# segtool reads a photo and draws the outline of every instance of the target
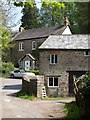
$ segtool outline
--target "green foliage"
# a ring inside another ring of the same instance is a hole
[[[90,16],[89,11],[90,13],[90,6],[89,8],[90,2],[84,2],[80,3],[78,2],[76,3],[77,9],[77,13],[78,13],[76,17],[79,28],[80,31],[78,32],[86,34],[90,33],[89,27],[90,23]],[[79,17],[78,18],[78,16],[79,16]]]
[[[21,1],[17,3],[18,2],[15,2],[15,6],[19,6],[23,7],[22,13],[23,13],[22,19],[21,19],[23,27],[25,27],[25,29],[40,27],[52,26],[56,26],[63,25],[64,23],[64,18],[67,17],[68,17],[69,21],[70,21],[70,25],[72,33],[76,33],[81,34],[86,33],[90,33],[90,30],[88,28],[88,23],[90,23],[90,17],[89,13],[90,9],[89,5],[90,3],[88,2],[60,2],[56,0],[47,0],[49,1],[44,0],[42,1],[42,5],[40,11],[38,10],[34,0],[33,0],[29,2],[21,2]]]
[[[0,78],[6,78],[10,77],[9,73],[4,74],[6,73],[0,73]]]
[[[3,54],[5,54],[5,51],[7,48],[8,50],[11,45],[9,44],[11,40],[11,31],[8,29],[4,27],[0,27],[0,51],[1,49],[0,55]]]
[[[39,75],[40,71],[38,70],[28,70],[25,72],[31,72],[36,74],[34,75]]]
[[[6,62],[1,62],[0,65],[0,71],[2,71],[2,72],[7,74],[11,71],[14,70],[14,66],[11,62],[5,63]]]
[[[81,95],[85,97],[89,97],[90,99],[90,73],[87,73],[83,79],[82,82],[81,86],[82,85],[79,89],[79,91],[81,94]]]
[[[31,96],[25,92],[21,91],[20,91],[16,93],[16,96],[23,99],[35,100],[36,99],[34,95]]]
[[[23,6],[22,12],[23,14],[22,19],[21,17],[22,26],[26,29],[36,28],[40,26],[39,15],[39,11],[37,7],[36,6],[35,2],[31,1],[29,2],[22,2],[16,3],[15,1],[14,5],[17,6],[21,6],[22,7]]]
[[[66,116],[69,120],[76,119],[81,120],[80,117],[80,110],[77,106],[76,102],[72,101],[74,102],[72,102],[65,104],[64,108],[65,110]]]
[[[57,100],[74,100],[74,98],[66,97],[46,97],[42,99],[45,100],[52,100],[50,101]]]
[[[62,9],[66,8],[65,7],[64,3],[60,2],[56,2],[58,1],[56,0],[52,1],[45,1],[42,3],[42,7],[40,12],[41,14],[41,21],[44,26],[54,26],[63,24],[63,20],[64,16],[63,17]]]

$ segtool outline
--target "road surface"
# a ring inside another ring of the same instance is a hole
[[[15,95],[15,93],[21,89],[22,85],[22,80],[20,79],[10,79],[2,78],[4,79],[0,79],[0,85],[2,89],[2,92],[0,89],[0,95],[2,95],[2,102],[0,102],[0,110],[2,110],[1,114],[0,115],[1,116],[3,117],[1,118],[61,118],[65,116],[65,113],[63,111],[63,107],[65,103],[70,102],[70,99],[69,101],[67,100],[57,100],[53,101],[37,100],[31,101],[29,100],[17,98]],[[1,107],[2,105],[2,109]]]

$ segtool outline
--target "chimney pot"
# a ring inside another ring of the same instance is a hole
[[[25,29],[23,27],[19,27],[19,32],[21,32]]]
[[[65,26],[70,25],[69,21],[67,17],[65,17],[64,22],[64,24]]]

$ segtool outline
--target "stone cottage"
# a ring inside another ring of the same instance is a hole
[[[40,73],[45,76],[45,83],[47,90],[47,94],[49,97],[54,96],[54,97],[61,96],[72,96],[73,94],[73,76],[79,77],[84,74],[85,74],[86,71],[89,71],[89,67],[90,51],[89,41],[90,35],[62,35],[58,36],[54,35],[50,35],[46,40],[39,48],[40,56],[39,61]]]
[[[35,28],[27,30],[21,29],[18,30],[22,30],[18,32],[20,33],[18,33],[13,37],[13,41],[10,43],[15,45],[14,47],[10,49],[10,61],[12,61],[14,63],[15,67],[19,67],[25,69],[25,70],[34,69],[38,69],[39,67],[39,56],[38,47],[52,34],[60,35],[63,34],[71,34],[71,32],[68,25],[67,26],[63,25],[65,26],[55,27],[51,27]]]

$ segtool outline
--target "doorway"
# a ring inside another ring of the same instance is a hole
[[[30,70],[31,66],[31,61],[25,61],[25,70]]]
[[[73,75],[77,77],[77,78],[85,74],[87,72],[85,71],[68,71],[69,75],[68,84],[69,82],[69,96],[74,96],[74,84]]]

